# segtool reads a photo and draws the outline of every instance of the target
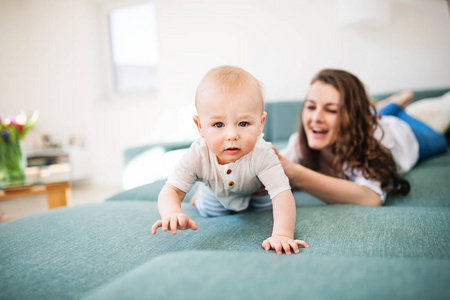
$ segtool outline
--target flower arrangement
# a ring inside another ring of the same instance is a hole
[[[38,118],[39,112],[35,111],[30,118],[27,118],[26,114],[22,111],[15,117],[0,118],[0,182],[7,183],[11,183],[15,181],[20,181],[25,179],[25,175],[26,159],[23,147],[21,142],[28,132],[34,125]]]

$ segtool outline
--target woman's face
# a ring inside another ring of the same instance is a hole
[[[306,135],[308,144],[311,149],[321,150],[335,143],[336,139],[336,134],[338,123],[338,110],[340,98],[340,94],[338,90],[331,85],[320,81],[316,81],[311,85],[302,113],[302,122]]]

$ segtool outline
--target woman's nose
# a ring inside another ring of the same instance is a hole
[[[320,109],[316,109],[318,110],[315,110],[312,116],[312,119],[315,121],[322,121],[323,119],[323,111]]]

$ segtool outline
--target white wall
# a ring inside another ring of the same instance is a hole
[[[95,75],[93,50],[96,46],[92,32],[92,10],[86,1],[56,1],[50,0],[28,1],[0,0],[0,111],[3,116],[17,113],[20,108],[30,112],[37,108],[42,112],[36,127],[44,133],[50,133],[58,140],[65,139],[68,134],[87,136],[88,132],[87,124],[92,121],[92,108],[94,104],[95,90],[99,86],[94,84],[97,79]]]
[[[344,26],[340,17],[340,2],[335,0],[307,1],[271,1],[259,0],[237,1],[213,0],[206,1],[156,0],[158,17],[159,51],[159,89],[157,93],[112,100],[107,88],[105,64],[108,60],[107,45],[104,28],[104,7],[111,5],[112,0],[19,0],[0,0],[0,115],[13,114],[21,108],[31,110],[38,106],[42,112],[38,125],[39,129],[65,140],[72,134],[84,136],[93,160],[94,182],[103,185],[120,184],[123,150],[127,147],[161,141],[194,138],[197,134],[190,118],[196,86],[206,71],[212,67],[224,64],[238,65],[248,70],[264,83],[267,101],[303,99],[313,74],[325,67],[342,68],[353,72],[365,82],[371,93],[376,93],[407,88],[428,88],[450,86],[450,23],[446,0],[393,0],[389,2],[391,20],[384,26]]]

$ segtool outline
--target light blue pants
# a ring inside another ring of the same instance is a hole
[[[418,120],[412,117],[405,112],[401,106],[395,103],[391,103],[380,109],[378,113],[383,116],[389,115],[394,116],[406,122],[411,128],[419,144],[419,160],[425,159],[438,154],[445,153],[447,149],[447,141],[445,136],[429,127],[429,126]]]
[[[215,217],[227,215],[236,213],[235,211],[225,208],[222,203],[218,200],[213,192],[202,182],[200,184],[200,192],[196,200],[195,205],[200,215],[204,217]],[[272,202],[269,195],[263,196],[253,196],[250,201],[249,206],[246,210],[258,211],[272,209]]]

